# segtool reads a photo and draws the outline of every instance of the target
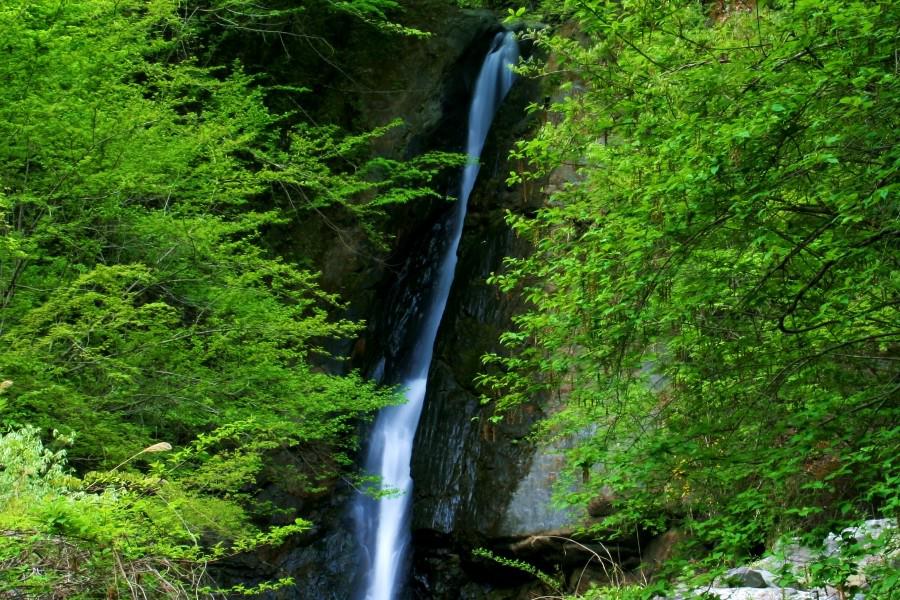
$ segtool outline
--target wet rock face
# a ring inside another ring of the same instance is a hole
[[[522,556],[552,568],[566,556],[582,557],[564,543],[534,541],[534,534],[563,530],[569,518],[549,508],[551,475],[559,462],[558,449],[536,449],[526,438],[534,422],[543,416],[537,406],[525,406],[499,423],[491,423],[492,408],[481,405],[475,383],[484,353],[499,351],[498,339],[522,304],[515,294],[505,294],[485,281],[492,272],[502,271],[504,256],[523,256],[529,247],[514,236],[504,219],[506,211],[527,212],[535,210],[544,197],[531,187],[508,187],[504,179],[514,167],[506,160],[510,147],[536,125],[525,116],[525,106],[539,97],[538,83],[519,80],[498,113],[483,151],[480,178],[470,199],[455,281],[437,340],[425,406],[418,430],[412,467],[415,484],[413,516],[413,580],[408,594],[416,598],[494,600],[525,598],[533,583],[529,576],[471,555],[479,545]],[[451,207],[446,201],[436,200],[399,207],[392,214],[396,243],[392,254],[381,261],[373,261],[361,238],[344,232],[320,257],[325,287],[351,301],[351,316],[368,320],[365,337],[335,353],[353,354],[351,365],[366,372],[396,373],[411,348],[408,333],[415,328],[426,299],[420,297],[439,254],[445,217]],[[498,24],[489,12],[458,12],[448,19],[443,7],[442,28],[429,40],[377,74],[379,86],[408,90],[399,96],[373,95],[355,101],[362,128],[370,128],[398,115],[407,115],[407,124],[385,137],[383,150],[394,156],[434,149],[462,151],[468,106],[477,71]],[[353,490],[338,482],[326,502],[305,508],[302,516],[312,518],[318,526],[294,547],[270,558],[259,571],[271,576],[293,576],[298,585],[269,596],[274,599],[317,598],[351,598],[356,587],[360,561],[349,508]],[[360,81],[377,76],[363,61]],[[444,181],[445,193],[455,196],[457,181]]]
[[[526,246],[515,238],[504,219],[506,209],[529,210],[535,207],[524,198],[522,190],[506,188],[505,177],[510,169],[506,157],[514,141],[534,125],[525,118],[524,108],[538,94],[534,82],[518,81],[498,113],[484,149],[479,180],[470,199],[455,278],[437,340],[424,411],[419,424],[412,465],[415,488],[413,527],[416,536],[425,539],[444,539],[448,544],[468,543],[498,535],[508,501],[529,464],[531,448],[524,440],[539,412],[525,408],[519,417],[495,425],[490,422],[491,410],[481,405],[473,381],[481,369],[481,355],[498,349],[498,340],[521,302],[485,282],[490,273],[502,270],[503,256],[524,254]],[[419,291],[426,288],[443,240],[444,220],[452,208],[449,203],[433,203],[426,214],[417,214],[418,225],[402,237],[393,258],[388,260],[395,270],[388,273],[377,295],[380,304],[369,319],[366,371],[373,372],[382,360],[386,373],[397,372],[411,346],[409,335],[421,317],[419,307],[428,304]],[[463,151],[469,100],[485,51],[499,25],[487,26],[459,59],[458,67],[443,85],[442,116],[425,146],[454,151]],[[449,179],[444,185],[447,196],[454,196],[459,182]]]
[[[520,79],[498,113],[483,153],[481,174],[470,201],[453,288],[437,339],[424,410],[418,428],[412,464],[414,482],[413,531],[415,546],[413,591],[416,598],[519,598],[533,584],[523,574],[472,558],[472,550],[480,546],[507,549],[518,540],[536,533],[568,526],[566,515],[555,514],[549,506],[551,482],[545,476],[555,457],[539,454],[535,463],[535,446],[526,438],[535,422],[543,416],[537,405],[522,407],[498,423],[492,423],[493,407],[482,405],[474,380],[482,369],[481,355],[499,351],[499,335],[510,327],[512,316],[522,309],[521,299],[516,294],[506,294],[486,282],[490,273],[503,271],[503,257],[527,254],[529,245],[516,238],[505,221],[506,210],[521,212],[533,211],[540,196],[520,187],[508,188],[504,180],[511,169],[506,157],[514,141],[535,125],[524,117],[524,106],[538,95],[535,84]]]
[[[499,531],[502,536],[511,537],[527,536],[537,532],[564,531],[583,520],[574,510],[564,510],[554,507],[552,496],[557,474],[562,470],[564,458],[560,448],[550,445],[541,445],[536,448],[532,457],[528,471],[519,479],[506,507]]]
[[[426,40],[398,38],[395,42],[397,60],[386,63],[368,53],[372,41],[352,30],[343,57],[352,66],[352,77],[365,92],[342,93],[321,102],[344,115],[340,119],[365,131],[399,117],[406,122],[376,143],[385,155],[398,158],[432,149],[461,150],[465,140],[464,122],[475,77],[493,34],[501,28],[494,14],[487,11],[460,11],[452,0],[424,0],[409,9],[407,22],[434,34]],[[352,223],[316,220],[296,224],[289,234],[290,242],[301,255],[313,256],[325,290],[338,293],[350,304],[347,318],[368,320],[371,326],[363,339],[329,348],[336,355],[351,356],[350,366],[371,372],[381,357],[399,363],[408,345],[403,331],[418,318],[414,302],[419,284],[430,276],[429,255],[437,250],[434,233],[442,227],[442,214],[452,205],[438,199],[398,207],[390,216],[396,245],[388,257],[374,249]],[[346,482],[335,479],[324,493],[301,499],[273,481],[269,499],[279,506],[292,506],[292,515],[312,520],[314,528],[278,549],[234,560],[216,574],[222,581],[248,584],[290,576],[297,584],[263,596],[272,600],[348,600],[358,585],[360,558],[350,507],[355,490]],[[489,265],[483,261],[466,268],[474,282],[476,270],[483,292],[473,304],[466,300],[470,322],[496,322],[483,280]],[[491,218],[491,228],[480,232],[492,237],[491,265],[498,264],[511,237],[503,229],[502,219]],[[456,359],[443,358],[448,370],[447,382],[434,385],[453,395],[457,381],[471,381],[471,375],[455,372]],[[481,357],[480,342],[467,353],[465,372],[474,373]],[[454,396],[454,404],[468,403],[471,415],[479,408],[473,394]],[[479,256],[481,239],[467,238],[469,258]],[[347,363],[323,363],[322,367],[338,371],[347,368]],[[483,477],[459,487],[464,492],[484,483]],[[474,330],[472,334],[486,340],[488,333]],[[446,181],[448,191],[454,183]]]
[[[346,600],[352,597],[355,584],[354,574],[357,564],[356,558],[357,542],[347,526],[335,529],[300,551],[290,553],[281,564],[281,570],[292,575],[301,585],[270,596],[274,600],[318,599],[325,600]],[[322,556],[330,558],[330,562],[319,562]]]
[[[495,534],[502,520],[505,506],[528,463],[531,447],[523,441],[534,418],[495,424],[489,423],[490,411],[481,405],[473,381],[480,369],[480,355],[494,348],[501,329],[507,322],[514,304],[484,282],[491,270],[496,269],[513,240],[505,225],[493,219],[480,223],[475,219],[464,240],[456,281],[436,348],[425,406],[419,426],[413,458],[413,475],[415,483],[414,529],[428,529],[460,539],[476,539]]]
[[[436,344],[425,406],[418,430],[412,465],[415,488],[413,527],[472,540],[498,535],[509,498],[529,465],[532,448],[524,439],[541,413],[532,406],[498,424],[491,423],[492,408],[480,405],[480,391],[473,382],[482,369],[481,358],[487,352],[501,351],[497,338],[510,327],[512,316],[521,309],[521,299],[514,294],[506,294],[486,281],[492,272],[502,272],[504,256],[521,256],[528,252],[527,244],[516,238],[505,221],[506,210],[529,211],[536,206],[524,196],[522,188],[508,188],[504,179],[511,168],[506,157],[513,143],[534,125],[525,117],[524,106],[538,94],[535,83],[519,79],[498,112],[483,151],[481,172],[470,201],[461,243],[455,279]]]
[[[275,484],[271,485],[263,499],[282,507],[291,507],[276,524],[287,524],[299,515],[313,523],[311,529],[293,538],[289,543],[277,548],[264,548],[252,554],[239,555],[214,566],[213,576],[221,585],[243,584],[250,586],[291,576],[297,583],[259,596],[268,600],[347,600],[352,597],[355,582],[353,576],[357,568],[357,543],[353,534],[349,516],[345,509],[351,490],[342,482],[332,482],[330,492],[301,501]]]
[[[331,86],[318,92],[319,104],[331,110],[330,119],[352,132],[370,131],[399,119],[402,123],[371,142],[374,153],[398,160],[433,150],[462,151],[465,140],[465,128],[459,125],[465,121],[468,100],[478,68],[493,34],[501,28],[494,13],[484,10],[460,10],[454,0],[423,0],[407,5],[402,21],[431,34],[426,39],[381,34],[369,27],[349,28],[340,52],[342,77]],[[312,257],[313,268],[321,272],[320,282],[324,290],[336,293],[350,305],[346,317],[356,320],[381,319],[378,297],[392,286],[404,261],[448,204],[442,199],[416,201],[392,207],[383,228],[394,237],[390,251],[375,247],[352,217],[339,209],[325,209],[283,228],[282,255]],[[354,350],[350,342],[327,348],[338,357],[354,354],[354,366],[360,367],[374,352]],[[337,363],[325,365],[339,371]]]

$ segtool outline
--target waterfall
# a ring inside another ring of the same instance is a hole
[[[359,538],[369,562],[360,599],[365,600],[394,600],[405,581],[408,548],[410,543],[410,505],[412,490],[410,466],[413,443],[426,392],[427,378],[435,340],[453,280],[468,200],[480,168],[479,158],[494,115],[512,84],[514,76],[511,69],[518,57],[518,48],[514,35],[509,32],[500,32],[495,37],[478,75],[470,107],[466,152],[469,159],[462,173],[459,194],[448,231],[449,242],[441,258],[429,291],[420,328],[416,333],[408,364],[403,366],[399,378],[407,400],[404,404],[385,408],[377,416],[370,439],[365,465],[367,470],[381,477],[383,488],[394,491],[388,496],[376,501],[362,498],[355,508]]]

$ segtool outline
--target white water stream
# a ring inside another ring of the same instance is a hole
[[[414,347],[409,363],[403,367],[404,378],[400,387],[405,388],[406,404],[384,408],[376,418],[368,449],[366,469],[381,476],[383,488],[397,492],[376,502],[360,502],[357,514],[361,542],[368,558],[368,568],[361,596],[362,600],[395,600],[405,581],[410,532],[409,528],[412,481],[410,471],[412,447],[426,392],[427,378],[435,340],[453,280],[468,200],[480,168],[479,158],[496,110],[510,89],[514,77],[511,67],[518,58],[518,47],[514,35],[508,31],[496,35],[479,73],[470,107],[466,150],[469,160],[462,173],[460,190],[448,234],[450,241],[437,270],[421,327],[415,337]]]

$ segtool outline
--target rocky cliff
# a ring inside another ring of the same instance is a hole
[[[503,217],[509,211],[533,211],[544,198],[537,189],[506,186],[509,148],[536,125],[526,115],[525,107],[542,93],[537,82],[519,79],[497,116],[482,155],[483,166],[472,197],[460,248],[455,281],[437,340],[424,410],[417,434],[412,467],[415,484],[413,531],[415,546],[411,598],[517,598],[533,585],[527,576],[472,556],[472,549],[483,547],[528,558],[549,569],[580,570],[590,550],[559,539],[537,537],[543,534],[569,535],[578,517],[552,507],[551,490],[561,459],[559,448],[537,447],[527,438],[534,422],[542,417],[539,399],[498,423],[491,422],[492,407],[482,405],[474,382],[484,353],[499,351],[498,339],[523,301],[486,283],[487,276],[503,269],[503,258],[528,252],[527,244],[515,237]],[[365,52],[365,40],[351,37],[346,55],[355,57],[352,79],[373,93],[341,98],[337,89],[324,102],[365,130],[400,116],[406,122],[377,143],[380,152],[397,157],[432,150],[462,151],[467,109],[477,71],[491,37],[502,26],[487,11],[462,11],[434,0],[416,8],[419,19],[434,34],[426,40],[396,40],[396,61],[376,64]],[[400,206],[389,216],[394,237],[389,253],[377,252],[352,225],[312,220],[297,225],[300,242],[321,249],[317,261],[325,286],[350,301],[349,316],[369,322],[364,336],[333,351],[351,357],[349,365],[375,376],[402,361],[410,346],[407,336],[421,303],[419,291],[431,276],[433,257],[437,256],[449,202],[435,200]],[[267,564],[251,567],[261,574],[294,577],[298,585],[277,594],[279,598],[349,599],[358,581],[358,556],[349,507],[356,488],[340,479],[312,498],[295,499],[273,484],[273,498],[291,505],[317,525],[295,546],[267,557]],[[454,195],[457,182],[451,177],[441,184],[448,197]]]

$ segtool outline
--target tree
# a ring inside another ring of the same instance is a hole
[[[226,557],[267,545],[277,545],[289,536],[303,531],[310,525],[302,520],[261,533],[250,525],[249,516],[233,498],[216,498],[197,489],[197,471],[184,465],[211,464],[224,457],[215,451],[218,444],[250,429],[232,426],[204,439],[164,463],[155,463],[150,476],[110,471],[80,479],[67,473],[65,450],[52,451],[43,446],[37,429],[27,427],[0,436],[0,524],[3,530],[0,540],[0,593],[33,597],[64,597],[97,598],[123,597],[214,598],[229,592],[248,595],[289,585],[289,578],[251,588],[240,586],[225,590],[216,585],[207,572],[208,566]],[[168,451],[172,446],[162,443],[144,449],[136,455]],[[245,467],[237,471],[245,477],[252,471]],[[225,460],[235,467],[235,460]]]
[[[433,194],[426,181],[448,161],[440,154],[399,162],[371,156],[366,145],[388,127],[349,137],[330,124],[315,126],[268,108],[268,89],[237,62],[208,63],[204,51],[211,29],[232,13],[247,27],[283,13],[272,6],[250,16],[248,2],[181,3],[175,0],[88,0],[81,2],[14,0],[0,6],[0,137],[0,347],[0,373],[6,382],[0,416],[7,433],[0,443],[30,448],[29,460],[49,462],[35,471],[40,487],[0,503],[0,560],[11,567],[4,591],[57,590],[71,573],[56,573],[57,564],[41,564],[47,577],[28,569],[46,547],[59,544],[90,565],[84,585],[66,593],[120,594],[134,579],[118,578],[120,558],[148,578],[159,594],[211,586],[197,578],[207,562],[266,543],[277,543],[301,526],[261,533],[252,523],[265,522],[271,508],[256,498],[262,483],[275,478],[298,494],[319,494],[322,484],[352,469],[346,454],[355,450],[357,422],[398,397],[354,375],[334,376],[314,366],[326,340],[354,336],[361,325],[341,318],[342,301],[318,287],[316,275],[269,252],[262,233],[299,212],[338,206],[378,238],[373,219],[389,204]],[[328,6],[393,30],[385,12],[394,2],[327,2]],[[143,451],[164,442],[175,447],[171,460],[147,465]],[[277,473],[271,456],[288,450],[301,457],[294,468]],[[280,210],[273,194],[288,195],[292,212]],[[168,568],[172,578],[152,578]]]
[[[8,5],[2,11],[3,45],[12,58],[4,63],[1,129],[8,142],[0,163],[4,183],[5,237],[0,284],[2,311],[0,334],[8,350],[0,360],[0,370],[16,382],[7,419],[50,427],[70,426],[83,432],[71,458],[93,464],[114,464],[161,431],[185,441],[195,433],[260,410],[276,419],[319,424],[308,412],[336,421],[323,429],[335,435],[337,423],[372,410],[386,399],[353,379],[348,387],[325,375],[310,372],[307,359],[322,338],[352,335],[356,325],[328,317],[339,301],[317,289],[314,276],[267,254],[257,242],[260,228],[285,218],[275,211],[257,211],[247,204],[274,184],[308,189],[312,207],[342,202],[358,211],[372,210],[350,198],[368,194],[369,205],[427,193],[425,188],[402,191],[389,184],[395,171],[378,180],[365,173],[335,175],[326,162],[362,145],[369,135],[340,140],[334,131],[324,138],[310,130],[298,132],[291,148],[275,145],[277,116],[265,109],[262,90],[235,67],[225,78],[188,60],[164,61],[157,58],[179,42],[171,30],[180,26],[175,3],[130,3],[98,1],[69,5],[30,2]]]
[[[484,383],[501,408],[531,399],[539,392],[564,390],[564,409],[548,423],[547,434],[585,436],[572,452],[572,466],[601,465],[599,474],[566,499],[585,504],[605,488],[614,491],[616,513],[603,524],[663,526],[666,514],[688,522],[700,539],[730,553],[746,553],[780,531],[878,511],[895,512],[898,506],[898,359],[900,291],[898,263],[897,143],[898,87],[894,45],[899,8],[895,2],[812,2],[724,3],[725,10],[695,2],[577,2],[545,2],[546,14],[578,24],[575,34],[532,33],[554,62],[539,73],[560,83],[565,93],[551,108],[546,125],[513,153],[528,166],[510,180],[570,170],[574,176],[534,215],[509,218],[515,230],[535,245],[531,257],[510,261],[494,280],[505,292],[520,288],[532,305],[503,338],[509,354],[488,356]]]

